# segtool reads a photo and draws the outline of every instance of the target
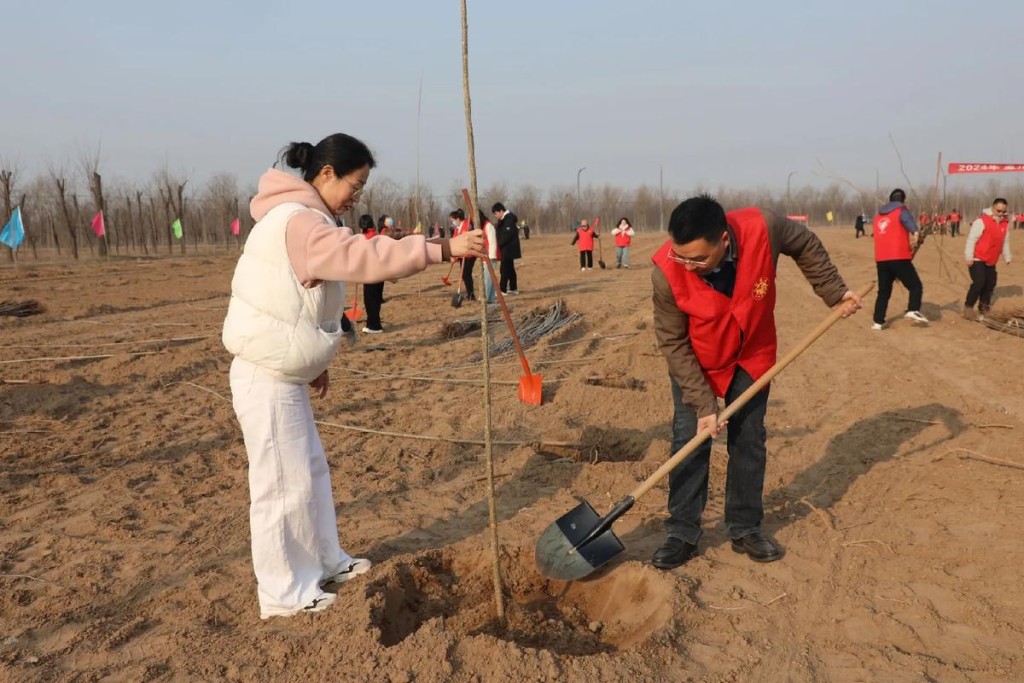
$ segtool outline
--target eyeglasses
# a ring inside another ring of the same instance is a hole
[[[358,200],[362,196],[365,186],[361,187],[353,183],[346,178],[341,178],[353,189],[352,198],[354,200]]]
[[[694,259],[678,256],[675,252],[670,250],[668,257],[675,262],[684,265],[702,266],[706,265],[711,258],[713,256],[710,254],[698,259]]]

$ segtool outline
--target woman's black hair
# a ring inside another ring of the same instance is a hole
[[[360,215],[358,222],[358,226],[361,232],[366,232],[373,229],[375,224],[373,219],[371,215],[367,214]]]
[[[386,226],[385,223],[386,219],[390,217],[388,214],[383,214],[378,218],[377,225],[378,231],[383,231]]]
[[[280,157],[288,167],[301,170],[303,179],[307,182],[311,182],[324,166],[331,166],[336,176],[341,177],[367,166],[372,169],[376,164],[374,157],[367,146],[355,137],[341,133],[336,133],[323,139],[315,146],[307,142],[292,142],[282,150]]]
[[[632,227],[631,221],[626,217],[622,217],[618,223],[617,222],[617,226],[623,222],[624,221],[626,222],[628,226]]]
[[[454,218],[461,221],[465,219],[465,212],[460,208],[452,211],[449,215],[450,218]]]

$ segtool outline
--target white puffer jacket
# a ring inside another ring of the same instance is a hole
[[[333,223],[332,217],[298,203],[283,203],[270,210],[252,229],[236,267],[231,287],[232,291],[222,335],[223,344],[231,354],[253,363],[283,381],[305,385],[318,377],[328,366],[336,352],[342,336],[340,320],[344,306],[344,283],[325,281],[312,288],[304,288],[297,279],[289,260],[285,241],[286,227],[290,218],[300,211],[316,211]]]

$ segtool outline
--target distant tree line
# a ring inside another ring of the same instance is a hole
[[[26,236],[19,252],[21,259],[47,249],[73,257],[116,254],[174,254],[222,246],[226,251],[239,248],[253,225],[247,206],[256,189],[254,183],[242,189],[233,174],[215,174],[200,187],[184,174],[159,169],[147,183],[104,182],[98,154],[81,156],[74,168],[51,167],[46,173],[26,179],[13,164],[0,162],[0,227],[7,222],[15,206],[21,207]],[[627,188],[609,185],[576,187],[556,186],[545,190],[531,184],[494,184],[481,191],[480,204],[485,210],[500,200],[538,233],[569,232],[581,218],[600,219],[601,229],[608,229],[626,215],[640,232],[662,230],[672,209],[686,197],[708,191],[728,208],[755,205],[790,214],[807,215],[812,226],[827,226],[827,213],[832,212],[834,226],[851,226],[858,213],[870,217],[887,198],[888,189],[867,192],[837,181],[825,187],[803,186],[780,192],[764,186],[754,189],[696,187],[686,192],[643,185]],[[355,208],[344,217],[346,225],[354,225],[363,212],[375,217],[387,213],[409,232],[419,224],[425,233],[434,222],[448,228],[448,212],[462,205],[461,186],[454,185],[438,195],[427,185],[400,184],[385,177],[374,177]],[[997,196],[1007,197],[1013,210],[1024,211],[1024,183],[1005,184],[993,177],[980,187],[968,189],[920,185],[910,190],[908,203],[914,212],[958,209],[965,220],[971,220]],[[103,209],[106,237],[97,239],[91,227],[92,217]],[[171,227],[176,218],[182,223],[182,238],[176,239]],[[231,235],[231,221],[239,218],[240,236]]]

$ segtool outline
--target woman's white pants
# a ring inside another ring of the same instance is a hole
[[[230,380],[234,409],[241,426],[249,462],[250,518],[253,563],[257,582],[261,617],[293,613],[309,604],[321,594],[320,581],[344,568],[352,559],[340,546],[328,464],[314,421],[307,387],[278,380],[251,363],[236,357],[231,365]]]

